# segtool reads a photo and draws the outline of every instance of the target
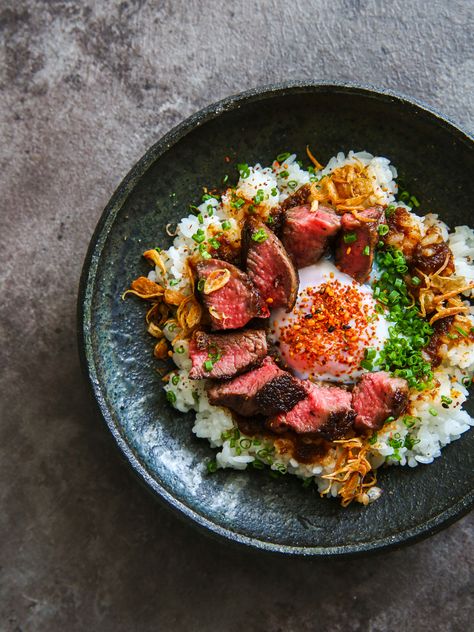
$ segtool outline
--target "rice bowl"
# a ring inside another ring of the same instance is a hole
[[[383,490],[376,483],[375,472],[383,465],[415,466],[428,464],[441,455],[442,448],[457,439],[473,425],[474,421],[462,407],[468,396],[468,389],[474,369],[472,309],[468,300],[472,293],[470,285],[474,280],[474,232],[466,226],[456,227],[453,232],[435,215],[418,216],[415,211],[420,204],[416,198],[398,199],[397,170],[388,159],[363,152],[350,152],[346,155],[338,152],[323,168],[305,169],[295,155],[286,153],[283,160],[275,160],[271,166],[241,165],[239,181],[231,189],[226,188],[223,193],[205,192],[203,202],[169,231],[175,235],[172,247],[146,256],[155,265],[148,275],[148,282],[168,289],[170,296],[192,297],[194,290],[187,261],[191,256],[201,257],[205,251],[201,245],[211,243],[224,227],[228,242],[239,239],[241,227],[232,204],[234,199],[250,201],[257,199],[260,217],[266,222],[273,212],[304,187],[328,178],[339,169],[360,164],[374,183],[371,202],[388,209],[394,206],[405,210],[418,226],[422,237],[430,230],[437,230],[451,250],[456,274],[464,279],[461,313],[464,321],[438,349],[440,362],[433,369],[429,388],[422,390],[411,389],[408,404],[403,414],[388,421],[381,428],[360,440],[355,436],[345,438],[346,444],[334,440],[320,458],[309,464],[294,458],[280,438],[269,434],[249,435],[242,431],[229,409],[209,403],[206,380],[189,379],[192,362],[189,351],[190,332],[180,328],[175,317],[167,318],[158,326],[151,317],[147,323],[158,340],[156,354],[159,359],[171,354],[176,369],[166,374],[164,387],[171,405],[181,412],[195,411],[194,435],[208,441],[216,451],[215,459],[208,463],[209,472],[221,468],[245,469],[249,467],[268,468],[277,475],[289,473],[302,478],[305,485],[314,483],[321,495],[343,498],[343,505],[355,500],[365,505],[379,498]],[[370,485],[359,471],[356,492],[344,496],[345,481],[338,477],[343,451],[345,462],[359,455],[372,475]],[[375,264],[366,287],[375,287],[384,271]],[[132,293],[138,293],[132,283]]]

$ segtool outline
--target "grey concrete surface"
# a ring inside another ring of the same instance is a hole
[[[351,80],[397,89],[437,107],[466,128],[474,128],[473,3],[469,0],[434,1],[320,0],[215,1],[183,0],[103,2],[96,0],[0,0],[1,199],[0,268],[1,283],[0,564],[0,630],[5,631],[147,630],[304,631],[468,630],[473,614],[473,515],[430,539],[410,548],[365,559],[329,562],[271,558],[232,549],[204,538],[159,505],[134,480],[96,417],[80,375],[75,342],[75,300],[81,266],[92,231],[114,188],[147,147],[179,121],[205,104],[252,86],[292,78]]]

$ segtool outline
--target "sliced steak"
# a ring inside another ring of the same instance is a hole
[[[343,437],[351,427],[355,418],[355,414],[351,407],[351,393],[339,387],[318,386],[305,379],[303,383],[306,391],[306,398],[298,403],[293,409],[288,412],[280,414],[267,422],[267,427],[275,432],[280,433],[292,430],[299,434],[305,434],[318,435],[326,439],[331,440]]]
[[[280,211],[285,212],[294,207],[303,205],[308,203],[310,198],[311,191],[311,187],[309,183],[303,185],[298,189],[287,197],[280,205]]]
[[[265,301],[272,307],[284,307],[290,312],[296,301],[299,283],[298,276],[294,266],[283,245],[273,232],[258,217],[247,217],[242,234],[242,255],[245,262],[247,272],[252,282],[258,290]]]
[[[225,406],[234,410],[243,416],[252,416],[257,414],[274,415],[280,412],[289,410],[295,406],[298,401],[306,396],[305,388],[301,385],[301,381],[279,368],[271,358],[267,356],[260,367],[227,381],[211,384],[207,390],[210,403],[216,405]]]
[[[267,342],[264,330],[249,329],[237,332],[232,332],[221,334],[209,334],[203,331],[196,331],[191,338],[189,345],[189,352],[192,363],[192,368],[189,374],[190,379],[212,378],[217,379],[230,378],[259,365],[267,354]]]
[[[372,267],[374,255],[374,251],[379,239],[378,234],[378,227],[384,215],[383,207],[373,207],[358,213],[361,217],[374,220],[369,222],[358,220],[350,213],[345,213],[341,218],[342,232],[339,237],[336,249],[336,265],[343,272],[351,276],[360,283],[365,282],[369,277]]]
[[[404,411],[408,403],[409,390],[407,381],[401,378],[391,377],[388,373],[381,371],[379,372],[367,373],[363,375],[360,381],[355,387],[352,394],[352,406],[356,413],[355,426],[358,430],[377,430],[381,428],[388,417],[398,418]]]
[[[305,267],[318,261],[327,249],[330,243],[341,227],[340,217],[331,209],[320,205],[317,210],[311,211],[311,205],[307,205],[293,207],[286,212],[282,235],[283,244],[298,268]]]
[[[218,259],[210,259],[199,262],[196,266],[197,278],[203,285],[200,295],[204,304],[209,312],[211,322],[213,330],[236,329],[242,327],[255,317],[265,318],[269,317],[269,308],[247,275],[234,265]],[[218,289],[213,290],[211,281],[227,277],[226,270],[230,275],[226,283]]]

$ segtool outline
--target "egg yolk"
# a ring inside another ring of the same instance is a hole
[[[380,350],[388,336],[388,324],[375,310],[375,304],[370,286],[362,286],[348,276],[337,271],[337,273],[329,272],[322,277],[318,274],[320,283],[310,284],[311,275],[306,274],[295,306],[290,314],[285,314],[280,310],[273,315],[271,336],[277,344],[286,363],[302,378],[326,379],[349,382],[353,381],[363,373],[360,364],[368,347]]]

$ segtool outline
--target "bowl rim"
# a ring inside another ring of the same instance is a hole
[[[116,445],[140,480],[154,496],[173,509],[180,518],[188,519],[206,533],[235,544],[248,546],[261,551],[306,557],[311,556],[332,557],[351,556],[392,549],[421,540],[448,526],[469,512],[474,505],[474,488],[447,509],[429,520],[409,529],[368,542],[328,547],[320,546],[295,546],[277,543],[241,534],[219,525],[204,516],[166,490],[138,458],[122,434],[106,402],[105,395],[96,370],[91,334],[91,308],[95,286],[97,269],[105,242],[119,211],[136,184],[154,162],[180,140],[198,126],[245,104],[288,94],[321,93],[347,93],[401,103],[412,108],[450,131],[462,142],[472,146],[474,139],[472,135],[446,116],[419,100],[389,89],[351,82],[297,80],[260,86],[230,96],[206,106],[185,119],[165,134],[146,151],[130,170],[118,186],[103,211],[92,236],[84,262],[80,278],[77,305],[77,328],[80,363],[102,418],[113,436]]]

